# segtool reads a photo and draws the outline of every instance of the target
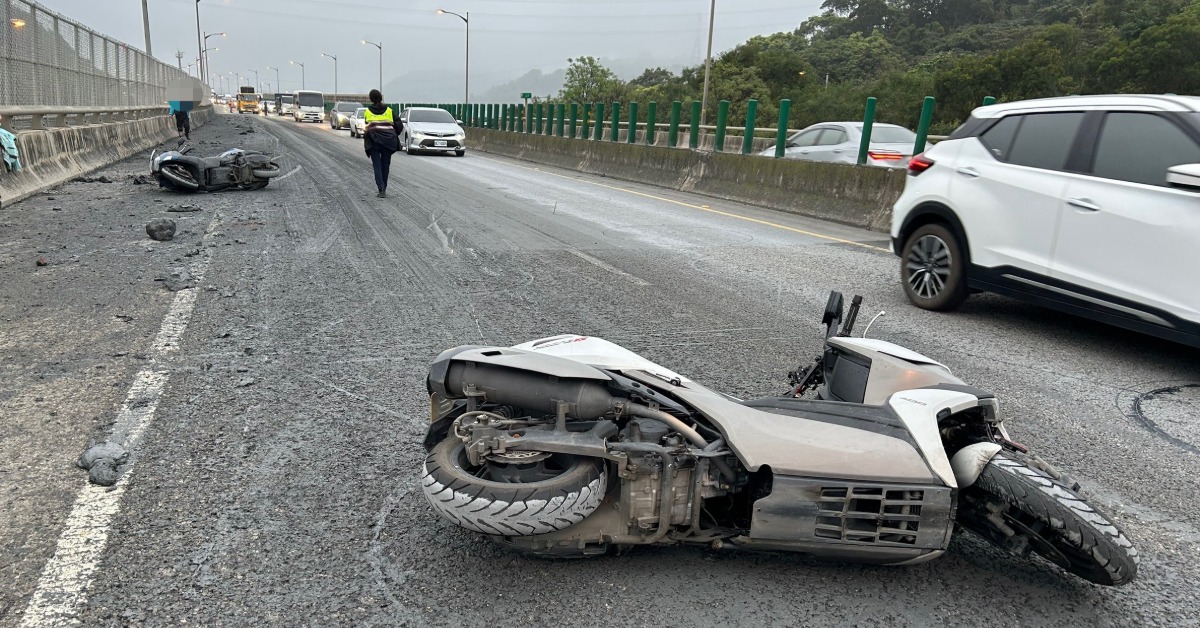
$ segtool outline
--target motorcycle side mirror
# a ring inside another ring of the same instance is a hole
[[[836,330],[841,321],[843,314],[843,294],[835,290],[830,293],[825,309],[822,320],[822,324],[826,326],[829,331]]]

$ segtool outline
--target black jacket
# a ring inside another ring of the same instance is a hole
[[[399,151],[399,133],[403,127],[398,114],[393,108],[393,127],[380,126],[368,127],[363,134],[364,142],[364,150],[369,157],[376,145],[387,151],[394,152]],[[385,113],[388,107],[384,103],[367,107],[371,112],[378,116]]]

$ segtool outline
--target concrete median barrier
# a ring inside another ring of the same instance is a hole
[[[468,146],[477,150],[582,172],[653,185],[751,204],[883,232],[890,230],[891,208],[904,187],[905,171],[691,150],[598,141],[590,141],[471,128],[468,132]]]
[[[17,133],[17,142],[22,165],[21,171],[16,173],[0,173],[0,204],[7,205],[157,145],[177,136],[174,119],[170,116],[156,116],[134,120],[54,128]],[[211,106],[192,111],[192,130],[207,122],[212,113]]]

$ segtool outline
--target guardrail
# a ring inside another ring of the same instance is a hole
[[[170,109],[166,104],[152,106],[115,107],[49,106],[0,106],[0,117],[4,122],[3,126],[11,131],[24,130],[40,130],[63,127],[113,123],[168,115]]]

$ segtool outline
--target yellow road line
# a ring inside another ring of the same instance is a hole
[[[714,209],[704,205],[697,205],[617,186],[591,181],[575,176],[562,175],[544,170],[540,168],[524,166],[486,157],[481,157],[484,159],[523,169],[538,172],[552,176],[609,189],[620,191],[639,196],[732,218],[775,228],[808,236],[882,252],[891,253],[890,249],[812,232],[746,216]],[[476,158],[480,158],[476,152]]]

